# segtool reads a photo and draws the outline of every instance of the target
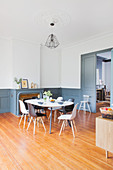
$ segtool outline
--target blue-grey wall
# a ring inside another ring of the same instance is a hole
[[[8,89],[0,89],[0,113],[7,112],[11,111],[10,110],[10,90]]]
[[[61,88],[45,88],[44,91],[46,91],[50,90],[52,93],[52,98],[56,98],[55,99],[60,96],[62,96],[62,92]]]

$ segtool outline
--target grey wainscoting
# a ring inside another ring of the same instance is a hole
[[[52,94],[52,98],[56,99],[57,97],[62,96],[62,92],[61,88],[45,88],[44,91],[46,91],[50,90]]]
[[[74,102],[75,104],[80,103],[81,97],[81,89],[74,89],[66,88],[62,88],[62,95],[64,99],[65,100],[69,100],[67,99],[72,98],[76,100]]]
[[[0,113],[9,112],[10,112],[10,90],[8,89],[0,89]]]

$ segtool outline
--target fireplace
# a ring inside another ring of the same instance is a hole
[[[31,93],[23,94],[23,93],[19,95],[19,100],[22,100],[23,101],[25,105],[26,109],[28,109],[27,103],[24,102],[27,98],[28,99],[32,99],[34,97],[40,98],[40,93]],[[20,113],[20,107],[19,109],[19,115]]]
[[[26,99],[32,99],[30,98],[35,97],[40,98],[40,93],[31,93],[23,94],[24,93],[20,94],[19,99],[20,100],[24,101],[22,100]]]
[[[19,100],[22,100],[34,97],[42,98],[42,95],[44,90],[42,89],[12,89],[11,91],[10,100],[11,98],[10,103],[10,111],[14,114],[18,116],[20,112],[19,105]]]

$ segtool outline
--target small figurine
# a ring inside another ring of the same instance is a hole
[[[31,86],[31,88],[34,88],[34,85],[32,81]]]
[[[35,82],[34,87],[35,88],[37,88],[37,84]]]

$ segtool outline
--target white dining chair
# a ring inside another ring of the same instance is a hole
[[[89,100],[90,96],[88,95],[83,95],[83,101],[80,101],[80,104],[78,112],[82,109],[82,110],[87,111],[91,113],[91,110],[89,104]]]
[[[37,111],[36,113],[35,110],[35,109],[33,105],[28,103],[28,106],[30,117],[29,123],[27,129],[28,130],[32,120],[33,120],[34,124],[34,127],[33,134],[35,134],[35,130],[36,122],[37,120],[37,126],[39,122],[38,122],[37,118],[41,118],[40,119],[46,133],[46,130],[42,117],[46,116],[46,114],[41,113]]]
[[[57,110],[61,108],[62,107],[56,107],[52,108],[52,111],[54,111],[54,122],[56,122],[57,112]],[[56,101],[59,102],[63,100],[63,97],[58,97]],[[48,118],[49,120],[50,118],[50,114]],[[47,108],[50,110],[51,110],[51,108]]]
[[[26,116],[29,115],[29,111],[27,110],[26,109],[24,102],[21,100],[19,100],[20,108],[20,110],[22,114],[20,119],[19,124],[20,125],[23,118],[24,118],[24,127],[25,129]]]
[[[75,124],[75,120],[74,120],[76,116],[77,109],[78,103],[74,106],[73,112],[72,110],[72,114],[65,114],[58,117],[59,120],[63,120],[63,123],[62,123],[60,131],[59,136],[61,135],[62,129],[64,129],[66,124],[67,124],[67,120],[69,120],[71,124],[72,129],[73,137],[75,137],[74,129],[74,127],[77,133],[77,129]]]

